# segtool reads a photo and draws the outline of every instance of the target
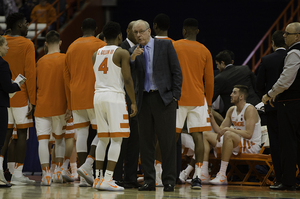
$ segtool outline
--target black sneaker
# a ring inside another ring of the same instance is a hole
[[[201,189],[202,188],[201,181],[201,180],[197,175],[196,178],[193,179],[191,184],[191,188],[194,189]]]

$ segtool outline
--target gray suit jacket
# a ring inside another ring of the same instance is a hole
[[[154,80],[163,101],[166,106],[173,101],[173,97],[180,100],[182,81],[182,74],[179,62],[175,50],[171,41],[162,39],[154,39],[153,67],[153,72]],[[141,106],[144,91],[145,71],[145,64],[144,55],[142,54],[137,56],[134,62],[131,63],[131,67],[135,69],[137,77],[137,87],[136,92],[138,106],[139,110]],[[131,54],[137,46],[135,46],[131,48],[128,50]]]

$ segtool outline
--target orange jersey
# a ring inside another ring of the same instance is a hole
[[[7,41],[9,49],[6,55],[3,59],[8,62],[12,75],[13,80],[20,74],[21,74],[28,79],[25,82],[21,87],[21,91],[17,92],[10,100],[10,107],[23,107],[28,105],[29,100],[31,104],[35,105],[36,85],[36,70],[35,53],[35,49],[32,41],[21,36],[10,36],[6,35],[5,37]]]
[[[158,39],[162,39],[171,40],[172,42],[176,41],[170,38],[171,37],[163,36],[156,36],[154,37]]]
[[[185,106],[204,106],[204,95],[205,93],[208,106],[211,106],[214,89],[214,84],[213,63],[211,54],[209,50],[202,44],[196,41],[181,39],[173,43],[175,49],[179,60],[182,72],[183,80],[181,92],[181,97],[178,105]],[[205,85],[204,87],[203,81],[205,81]]]
[[[72,43],[69,47],[66,54],[66,67],[64,71],[68,104],[68,108],[71,110],[75,110],[90,109],[94,107],[93,103],[95,80],[95,75],[93,69],[92,57],[94,53],[100,48],[107,44],[101,40],[94,37],[93,35],[89,37],[83,37],[79,38]]]
[[[32,21],[37,20],[36,22],[41,23],[49,23],[54,20],[56,16],[56,12],[54,8],[51,4],[48,3],[44,6],[42,6],[39,4],[34,7],[31,13],[31,17]]]
[[[48,54],[39,59],[37,63],[37,87],[35,117],[48,117],[61,115],[66,113],[67,105],[63,73],[65,65],[65,61],[66,55],[61,53],[56,53]]]

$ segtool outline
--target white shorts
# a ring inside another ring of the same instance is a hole
[[[255,154],[259,153],[260,149],[260,143],[253,143],[252,141],[245,139],[241,137],[241,141],[240,141],[238,146],[233,149],[232,153],[233,155],[237,155],[241,153],[250,153]],[[219,152],[217,151],[221,151],[223,144],[223,137],[224,137],[223,135],[220,139],[220,143],[218,140],[216,146],[214,148],[214,154],[216,158]]]
[[[73,138],[75,137],[75,133],[76,129],[74,129],[74,127],[73,118],[71,118],[67,121],[66,128],[65,139],[69,138]]]
[[[205,99],[205,103],[204,106],[179,106],[179,109],[177,109],[176,126],[176,133],[180,133],[184,125],[185,120],[187,119],[187,128],[189,133],[197,132],[210,131],[211,131],[211,127],[207,104]]]
[[[25,129],[31,127],[33,127],[33,121],[32,116],[30,116],[27,118],[26,116],[28,112],[28,104],[27,106],[21,107],[13,107],[7,108],[8,112],[8,128],[14,128],[14,124],[16,124],[16,128],[19,129]]]
[[[97,127],[95,113],[94,109],[85,109],[81,110],[73,110],[73,117],[74,127],[75,129],[89,126],[91,124],[93,129],[97,129]]]
[[[98,137],[129,137],[130,132],[129,127],[128,113],[126,104],[125,100],[125,96],[123,93],[109,92],[105,92],[101,93],[95,93],[94,98],[94,107],[97,121],[98,131]]]
[[[64,138],[66,130],[66,126],[65,115],[63,114],[64,115],[49,117],[36,117],[35,120],[37,134],[38,140],[44,139],[48,139],[51,140],[50,137],[51,133],[53,135],[54,139],[60,139]]]

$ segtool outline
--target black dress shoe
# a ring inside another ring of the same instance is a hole
[[[140,191],[155,191],[156,189],[155,185],[145,184],[137,189]]]
[[[167,192],[173,192],[174,190],[174,185],[169,184],[165,184],[167,185],[164,185],[164,191]]]
[[[118,186],[124,187],[124,181],[123,180],[119,180],[115,182]]]
[[[125,181],[123,185],[124,188],[127,189],[134,188],[138,188],[142,186],[137,182],[133,182]]]
[[[277,190],[288,190],[292,191],[296,190],[296,187],[294,186],[289,186],[283,185],[282,183],[278,185],[273,185],[269,187],[270,189]]]

